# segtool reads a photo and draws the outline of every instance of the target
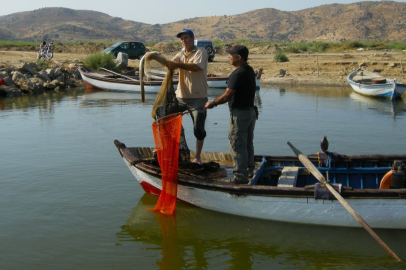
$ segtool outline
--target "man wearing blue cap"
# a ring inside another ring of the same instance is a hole
[[[194,44],[194,33],[188,29],[184,29],[176,35],[181,41],[183,48],[172,60],[167,62],[166,66],[170,69],[179,69],[179,81],[176,92],[179,108],[181,111],[188,110],[192,118],[194,129],[194,134],[196,138],[196,152],[194,162],[201,164],[201,153],[206,135],[205,127],[206,113],[204,106],[208,100],[207,95],[208,84],[207,83],[207,73],[208,55],[205,49],[197,48]]]

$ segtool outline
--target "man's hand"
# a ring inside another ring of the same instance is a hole
[[[204,109],[211,109],[215,107],[215,106],[213,102],[214,101],[209,101],[205,104]]]
[[[177,65],[177,63],[173,61],[168,61],[165,66],[169,69],[172,70],[178,68]]]

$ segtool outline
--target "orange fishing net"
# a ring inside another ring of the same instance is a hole
[[[177,192],[178,170],[179,146],[182,124],[183,113],[177,113],[159,119],[153,122],[152,126],[156,148],[158,161],[161,169],[162,185],[162,190],[157,203],[153,210],[154,211],[159,211],[164,214],[169,215],[173,215],[176,207]]]
[[[153,210],[168,215],[173,215],[175,211],[177,195],[178,165],[181,162],[190,161],[190,152],[186,142],[182,126],[182,119],[183,113],[179,112],[178,105],[173,85],[173,71],[167,70],[166,75],[162,82],[159,92],[158,92],[152,109],[151,116],[155,120],[152,125],[158,160],[161,169],[162,181],[162,190],[156,206]],[[146,60],[145,65],[140,65],[140,74],[146,73],[147,76],[153,73],[150,63],[152,59],[164,66],[168,61],[163,56],[157,53],[149,53],[145,58]]]

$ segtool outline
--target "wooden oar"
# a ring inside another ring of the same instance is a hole
[[[118,73],[112,71],[102,67],[99,68],[105,71],[109,72],[115,75],[120,76],[124,78],[128,79],[132,81],[137,81],[138,83],[138,80],[132,78]]]
[[[311,173],[320,182],[325,185],[328,189],[344,207],[368,232],[372,236],[389,254],[391,256],[399,262],[404,263],[379,237],[371,228],[359,215],[347,202],[335,189],[326,181],[324,177],[321,173],[308,158],[304,155],[289,142],[287,143],[302,163]]]

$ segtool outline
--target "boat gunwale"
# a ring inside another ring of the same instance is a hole
[[[246,196],[253,195],[257,196],[286,197],[286,196],[298,198],[314,198],[314,188],[310,187],[285,187],[258,185],[239,185],[211,179],[203,178],[179,172],[178,184],[188,187],[223,192],[227,192],[231,194],[242,195]],[[146,158],[151,158],[153,148],[145,147],[132,147],[128,148],[123,144],[115,140],[115,144],[122,158],[135,168],[157,178],[161,178],[160,167],[152,166],[145,160],[139,155],[142,152],[147,154]],[[348,187],[342,189],[341,195],[346,198],[359,199],[406,199],[406,189],[351,189]],[[361,161],[374,156],[376,160],[389,161],[400,159],[406,160],[406,155],[363,155],[351,156],[343,155],[341,156],[350,162],[357,161]],[[264,157],[273,160],[281,160],[276,156],[256,156],[257,160]],[[218,152],[202,152],[202,154],[219,155],[229,155],[229,154]],[[295,156],[280,156],[286,160],[299,160]],[[318,155],[312,155],[311,159],[315,160],[314,156]]]
[[[110,75],[104,72],[94,71],[90,71],[82,67],[79,67],[78,69],[82,76],[87,77],[91,79],[99,81],[104,82],[133,85],[140,85],[140,81],[136,79],[136,77],[133,79],[137,81],[132,81],[124,78],[120,78],[117,74],[117,78],[105,77]],[[162,80],[149,80],[151,81],[146,81],[145,80],[144,85],[151,86],[158,86],[162,85]],[[99,76],[92,74],[95,73],[106,74],[103,76]],[[173,84],[177,84],[177,81],[174,81]]]

